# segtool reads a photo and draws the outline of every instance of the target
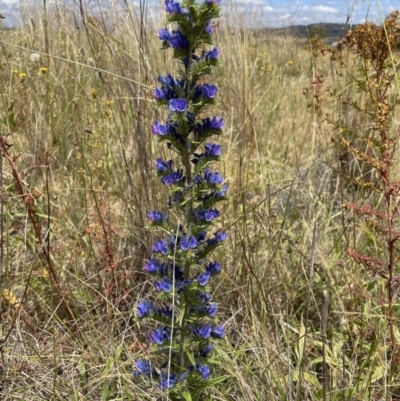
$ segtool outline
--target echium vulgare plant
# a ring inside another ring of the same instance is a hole
[[[144,271],[154,276],[155,301],[143,300],[138,303],[136,315],[139,320],[147,319],[155,324],[150,334],[150,357],[137,360],[134,369],[134,376],[146,376],[153,381],[174,400],[198,400],[208,387],[224,379],[211,377],[211,357],[213,342],[224,337],[224,328],[216,321],[217,305],[211,301],[210,280],[221,271],[221,264],[209,256],[213,250],[220,246],[227,237],[225,232],[216,228],[213,222],[221,215],[215,204],[226,199],[227,186],[221,173],[210,166],[221,158],[221,146],[209,139],[214,136],[221,135],[224,122],[222,118],[206,116],[209,107],[215,104],[218,90],[216,86],[206,82],[214,67],[219,65],[220,50],[212,45],[212,34],[216,25],[211,21],[220,15],[220,0],[205,0],[201,3],[191,0],[180,2],[165,0],[165,7],[168,17],[167,21],[172,30],[160,29],[158,33],[163,49],[173,48],[173,58],[179,62],[180,68],[175,78],[170,74],[158,77],[160,84],[153,93],[156,105],[168,108],[168,116],[165,122],[155,121],[150,130],[159,142],[164,142],[174,158],[170,160],[156,159],[155,167],[162,183],[168,188],[168,215],[161,211],[148,211],[149,226],[156,228],[163,235],[151,247],[152,257],[144,264]]]

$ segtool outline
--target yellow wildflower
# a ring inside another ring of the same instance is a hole
[[[289,60],[287,64],[289,65],[293,65],[294,64],[292,60]]]
[[[13,292],[7,289],[4,289],[2,295],[3,299],[9,303],[10,305],[14,305],[18,303],[18,299]]]
[[[26,77],[26,73],[25,73],[22,72],[18,74],[18,77],[23,78],[24,78]]]
[[[40,67],[39,70],[38,74],[41,75],[41,74],[45,74],[47,72],[47,68],[45,67]]]

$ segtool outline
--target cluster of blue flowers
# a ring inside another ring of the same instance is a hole
[[[156,301],[144,300],[138,303],[136,315],[138,319],[149,319],[156,323],[148,338],[153,345],[151,359],[139,359],[134,367],[134,376],[147,376],[156,381],[161,389],[167,389],[172,399],[182,399],[182,394],[189,392],[196,400],[206,387],[211,375],[210,357],[213,347],[213,341],[223,338],[225,334],[223,327],[216,319],[218,309],[216,303],[212,302],[209,285],[212,278],[221,272],[221,263],[210,259],[210,253],[227,239],[227,234],[213,225],[222,213],[215,207],[217,203],[226,199],[227,186],[222,174],[213,168],[212,164],[220,159],[222,151],[220,144],[209,141],[211,137],[222,134],[223,118],[203,116],[214,103],[219,89],[215,85],[205,82],[214,67],[218,65],[220,52],[217,46],[207,50],[206,45],[212,45],[213,19],[220,15],[219,0],[203,0],[200,4],[193,0],[174,1],[166,0],[165,7],[172,30],[160,29],[158,33],[163,49],[173,48],[175,59],[181,63],[182,67],[176,78],[169,74],[157,78],[161,85],[155,89],[153,95],[156,105],[166,107],[169,112],[165,122],[155,121],[150,130],[160,142],[166,142],[168,148],[175,157],[170,160],[157,159],[155,165],[158,176],[169,192],[166,206],[175,210],[174,216],[179,222],[160,211],[148,211],[149,225],[163,234],[151,247],[152,258],[145,263],[143,270],[155,277],[154,286]]]

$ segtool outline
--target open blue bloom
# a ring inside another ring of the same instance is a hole
[[[136,368],[133,372],[134,376],[138,376],[141,374],[143,374],[149,376],[154,372],[154,368],[150,362],[150,361],[144,359],[140,359],[136,361]]]
[[[181,98],[177,98],[179,99],[171,99],[169,102],[169,107],[170,111],[175,112],[183,112],[185,111],[187,107],[187,103],[185,99]]]
[[[165,341],[170,338],[171,333],[171,329],[168,327],[159,327],[159,328],[152,331],[150,335],[150,341],[156,343],[160,345]]]
[[[137,308],[137,317],[141,318],[144,317],[148,316],[151,312],[155,310],[155,308],[152,302],[148,300],[146,301],[142,301],[138,303]]]
[[[223,231],[218,231],[220,232],[214,233],[214,238],[212,239],[208,239],[207,242],[210,246],[216,245],[222,242],[227,239],[228,235]]]
[[[155,121],[153,125],[151,127],[151,132],[155,135],[163,136],[166,135],[167,131],[166,126],[157,121]]]
[[[182,179],[182,173],[179,171],[178,171],[171,174],[164,176],[161,180],[161,182],[165,185],[172,185],[178,182]]]
[[[206,143],[205,146],[205,151],[203,155],[207,157],[217,157],[221,155],[221,145],[214,143]]]
[[[188,42],[187,38],[182,32],[178,31],[172,34],[169,39],[168,38],[171,47],[176,50],[186,50],[188,47]]]
[[[155,287],[156,291],[163,292],[170,292],[172,287],[172,283],[169,277],[164,277],[160,280],[162,281],[156,281],[154,285],[155,285]]]
[[[179,3],[172,0],[165,0],[165,6],[166,12],[171,13],[180,14],[181,12],[180,4]]]
[[[199,362],[197,362],[196,365],[196,371],[198,371],[201,375],[204,380],[208,380],[210,377],[210,366],[206,364],[202,364]]]
[[[149,261],[144,264],[143,271],[147,272],[148,273],[158,273],[160,268],[160,262],[159,262],[155,259],[150,259]]]
[[[159,29],[158,31],[158,35],[160,39],[160,40],[165,41],[169,41],[172,35],[171,34],[167,29]]]
[[[148,217],[151,221],[153,223],[161,223],[167,221],[168,217],[162,212],[153,211],[149,211],[148,213]]]
[[[175,373],[173,374],[169,373],[171,374],[168,376],[168,372],[162,372],[161,375],[160,389],[168,389],[173,388],[177,379],[178,379],[179,375]]]
[[[218,326],[217,326],[212,329],[211,336],[214,338],[220,338],[218,339],[224,338],[225,334],[225,332],[222,326],[220,325]]]
[[[203,325],[196,326],[192,325],[190,327],[191,332],[197,337],[204,338],[202,339],[206,339],[210,338],[212,332],[212,328],[211,325],[207,324],[203,324]]]
[[[216,47],[215,46],[212,50],[208,51],[204,54],[204,57],[206,61],[213,61],[217,60],[218,57],[220,53],[218,48]]]
[[[220,272],[222,268],[221,267],[220,263],[219,263],[216,261],[212,262],[210,262],[206,268],[206,271],[210,273],[212,275]]]
[[[183,235],[181,239],[180,245],[182,250],[186,251],[190,249],[195,249],[197,246],[197,241],[195,237],[194,236],[190,236],[188,239],[186,235]]]
[[[166,244],[164,240],[160,239],[161,240],[157,240],[154,244],[152,250],[153,253],[160,253],[164,255],[165,255],[168,253],[168,249]]]
[[[216,185],[217,184],[222,184],[224,180],[223,176],[219,173],[217,171],[215,172],[212,171],[207,168],[204,171],[204,178],[208,183]]]
[[[212,34],[214,29],[213,30],[213,26],[210,22],[208,23],[207,24],[204,30],[205,30],[205,32],[211,35]]]
[[[194,216],[199,220],[203,220],[207,222],[211,222],[212,221],[220,216],[220,212],[216,209],[205,209],[207,210],[202,210],[195,213]]]
[[[205,273],[199,275],[197,279],[198,282],[200,286],[204,286],[207,285],[210,279],[211,275],[209,272],[205,272]]]
[[[215,85],[205,84],[202,87],[202,95],[206,98],[213,99],[216,97],[218,90],[218,89]]]
[[[168,75],[162,75],[158,77],[158,81],[162,83],[164,85],[170,88],[174,88],[176,83],[175,82],[175,81],[171,74],[166,74]]]
[[[161,158],[157,158],[155,163],[157,171],[160,173],[171,171],[172,165],[172,160],[170,160],[167,162],[163,161]]]
[[[154,90],[153,95],[154,99],[158,100],[160,101],[165,99],[166,97],[166,92],[161,88],[158,87]]]
[[[224,125],[224,120],[223,118],[219,118],[215,116],[211,119],[209,118],[203,119],[203,125],[204,129],[214,129],[212,130],[222,129]]]

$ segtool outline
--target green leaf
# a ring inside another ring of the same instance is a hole
[[[210,385],[214,385],[224,381],[228,379],[231,376],[227,375],[223,375],[225,376],[216,377],[218,378],[209,379],[208,382]]]
[[[187,391],[186,390],[182,392],[182,394],[183,398],[187,401],[192,401],[192,399],[191,394]]]
[[[189,351],[187,351],[187,356],[189,360],[193,366],[196,365],[194,356],[193,352]]]

